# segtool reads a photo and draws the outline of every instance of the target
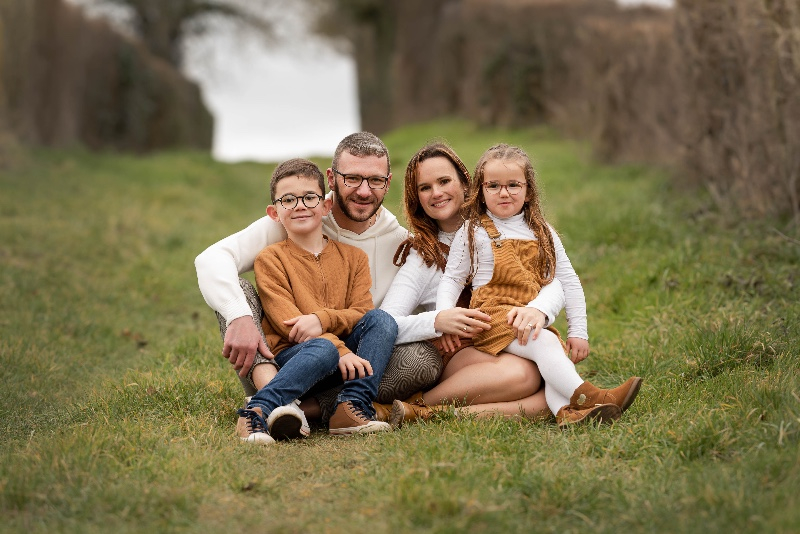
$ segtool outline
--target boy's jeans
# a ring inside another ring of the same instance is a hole
[[[252,397],[247,407],[260,407],[266,416],[277,407],[285,405],[301,396],[322,379],[334,373],[338,373],[339,354],[331,341],[321,338],[315,338],[283,350],[274,358],[280,369],[276,376]],[[344,382],[344,386],[338,397],[338,402],[352,401],[360,406],[370,417],[374,416],[373,401],[376,397],[382,375],[392,353],[397,333],[397,324],[387,312],[375,309],[370,311],[358,322],[349,336],[341,338],[347,347],[358,356],[370,362],[373,371],[373,375]]]

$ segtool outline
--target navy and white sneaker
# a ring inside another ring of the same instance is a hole
[[[276,442],[269,433],[266,421],[264,420],[262,411],[260,407],[255,407],[251,409],[239,409],[237,412],[239,416],[236,427],[236,433],[242,441],[264,445],[268,445]]]

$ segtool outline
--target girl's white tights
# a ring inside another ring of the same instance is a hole
[[[520,357],[528,359],[536,363],[545,382],[545,395],[548,406],[554,415],[564,406],[569,404],[569,400],[573,393],[584,381],[577,372],[574,364],[565,353],[560,342],[555,334],[548,330],[542,330],[536,340],[529,340],[527,344],[523,346],[515,339],[505,350]]]

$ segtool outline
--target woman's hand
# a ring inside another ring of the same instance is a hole
[[[338,366],[342,374],[343,381],[353,380],[357,378],[363,378],[368,375],[371,376],[373,372],[370,362],[362,358],[351,352],[345,355],[340,358]]]
[[[518,341],[520,345],[526,345],[529,339],[536,339],[544,326],[546,321],[546,315],[541,311],[532,307],[514,307],[507,313],[507,320],[509,325],[515,330]]]
[[[317,315],[313,314],[306,314],[282,322],[284,325],[292,327],[288,336],[288,340],[295,343],[300,343],[320,336],[323,332],[321,323]]]
[[[588,357],[590,351],[588,340],[572,337],[567,339],[566,345],[568,354],[571,358],[572,362],[576,364],[582,361]]]
[[[482,331],[489,330],[491,326],[489,322],[492,318],[478,309],[473,309],[458,307],[439,311],[435,317],[434,326],[436,331],[465,338],[471,338]]]

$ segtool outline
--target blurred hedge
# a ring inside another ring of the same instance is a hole
[[[141,46],[111,30],[104,22],[86,19],[78,9],[59,0],[0,0],[0,137],[12,135],[22,143],[52,146],[83,144],[90,147],[140,151],[173,147],[193,147],[207,149],[211,146],[213,122],[203,103],[198,88],[166,63],[153,57]]]
[[[796,0],[679,0],[674,9],[622,8],[611,0],[340,0],[321,25],[323,31],[343,33],[352,41],[358,65],[363,127],[380,132],[404,123],[445,115],[458,115],[491,125],[522,125],[546,121],[572,135],[590,140],[599,157],[608,161],[635,161],[669,165],[680,182],[702,184],[720,205],[748,217],[776,214],[789,215],[800,223],[800,3]]]

